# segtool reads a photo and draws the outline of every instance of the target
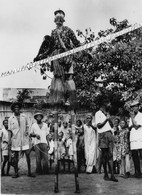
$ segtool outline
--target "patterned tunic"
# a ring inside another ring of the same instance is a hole
[[[54,41],[53,51],[52,55],[55,55],[69,50],[80,45],[80,43],[77,39],[74,33],[69,27],[65,26],[64,25],[60,31],[58,29],[54,29],[51,34],[51,37]],[[64,70],[66,73],[69,72],[71,69],[71,73],[73,73],[73,55],[69,55],[71,56],[64,57],[54,61],[53,64],[54,75],[58,77],[58,76],[60,77],[64,76]]]
[[[74,59],[74,55],[68,55],[70,56],[63,57],[57,60],[52,61],[51,66],[51,71],[53,71],[54,76],[51,83],[50,93],[49,102],[52,105],[64,105],[67,100],[68,99],[69,99],[70,105],[75,106],[76,102],[76,90],[74,81],[72,79],[68,80],[68,75],[72,75],[74,73],[73,71],[73,67],[75,63],[73,57]],[[71,49],[80,45],[80,43],[77,39],[74,33],[70,28],[66,26],[62,26],[62,30],[57,29],[57,28],[53,30],[51,34],[51,38],[52,38],[54,43],[52,55],[53,56],[60,54]]]
[[[116,140],[115,139],[116,143],[117,157],[116,157],[118,161],[121,160],[122,157],[125,157],[126,154],[129,154],[130,149],[129,142],[129,131],[126,127],[126,129],[120,130],[119,134],[115,136]]]
[[[66,48],[67,50],[68,48],[68,50],[73,48],[74,46],[76,47],[80,45],[80,43],[77,39],[74,33],[69,27],[65,26],[63,26],[61,31],[59,33],[57,29],[54,29],[51,34],[51,36],[54,40],[55,44],[54,45],[54,49],[60,49],[64,50]],[[61,43],[60,38],[61,38],[65,46],[65,48],[63,46]]]

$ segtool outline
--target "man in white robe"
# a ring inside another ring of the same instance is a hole
[[[96,164],[97,148],[97,142],[96,127],[92,125],[92,116],[90,115],[87,116],[87,121],[85,125],[84,126],[84,134],[85,150],[86,166],[86,173],[92,173],[93,169]]]
[[[132,152],[132,157],[134,164],[135,170],[135,174],[134,176],[139,178],[140,177],[142,176],[141,174],[140,165],[140,154],[142,151],[142,113],[140,112],[139,111],[139,102],[137,101],[133,101],[131,105],[130,117],[129,126],[131,130],[130,133],[130,148]]]
[[[27,162],[28,170],[28,175],[29,177],[33,177],[35,176],[31,174],[31,166],[30,153],[30,149],[29,144],[30,146],[29,137],[29,124],[27,116],[25,114],[21,113],[22,104],[18,102],[14,102],[11,107],[12,112],[13,110],[13,114],[8,120],[8,127],[9,127],[8,131],[9,137],[8,141],[9,149],[11,152],[11,157],[14,157],[12,158],[11,159],[11,163],[15,164],[14,165],[15,173],[16,174],[12,177],[15,178],[19,177],[18,168],[19,157],[19,153],[24,154],[25,152]]]

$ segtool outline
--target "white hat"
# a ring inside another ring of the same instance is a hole
[[[44,115],[42,114],[44,113],[38,112],[34,114],[34,118],[36,119],[36,116],[41,115],[43,119]]]

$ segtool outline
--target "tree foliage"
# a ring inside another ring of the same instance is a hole
[[[30,96],[31,91],[27,89],[21,89],[23,90],[19,90],[17,94],[17,102],[22,103],[23,104],[25,100],[32,98]]]
[[[128,110],[129,104],[133,99],[142,99],[142,91],[141,89],[142,83],[142,30],[140,27],[139,29],[133,31],[126,34],[120,36],[116,38],[110,42],[105,42],[93,48],[87,50],[88,54],[87,56],[85,51],[74,55],[74,59],[76,62],[74,69],[75,74],[74,79],[76,84],[77,92],[77,96],[80,107],[85,106],[91,110],[95,110],[99,107],[104,98],[109,98],[112,103],[113,107],[112,113],[117,114],[121,114],[125,113],[125,110]],[[84,33],[77,29],[78,36],[84,38],[84,44],[88,43],[106,36],[124,29],[131,26],[128,21],[129,20],[118,21],[114,18],[110,18],[111,29],[102,30],[98,32],[97,37],[91,29],[92,28],[86,29]],[[43,79],[47,77],[46,73],[50,68],[50,64],[43,64],[40,68]]]
[[[109,43],[105,42],[99,45],[91,50],[92,60],[76,61],[75,72],[75,77],[74,77],[77,89],[78,100],[81,106],[86,106],[91,109],[96,109],[100,105],[104,98],[108,98],[112,101],[114,113],[122,112],[123,105],[128,102],[135,98],[141,98],[141,93],[138,92],[142,87],[142,39],[142,29],[138,29],[123,35],[119,36]],[[108,29],[104,31],[100,31],[96,37],[92,32],[91,29],[85,30],[85,34],[78,30],[78,36],[84,37],[85,42],[87,43],[109,35],[109,34],[117,32],[130,26],[127,20],[125,20],[118,22],[115,18],[111,18],[110,21],[112,28]]]

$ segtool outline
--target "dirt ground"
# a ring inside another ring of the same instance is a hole
[[[111,181],[104,181],[103,178],[103,174],[91,174],[81,173],[83,174],[79,174],[80,194],[85,195],[103,195],[101,194],[110,195],[142,195],[142,179],[130,178],[126,179],[116,176],[120,182],[116,183]],[[19,162],[19,171],[20,177],[16,179],[15,179],[10,176],[6,177],[7,176],[1,177],[1,193],[4,194],[44,194],[51,195],[55,194],[54,191],[54,178],[55,178],[54,174],[36,176],[35,178],[30,178],[26,176],[27,172],[27,169],[26,162],[25,158],[21,158]],[[73,173],[69,174],[64,174],[60,173],[59,176],[59,195],[73,195],[75,190],[74,174]],[[32,157],[32,172],[35,172],[35,159],[36,158]],[[11,176],[14,172],[13,173],[13,168],[11,168],[10,172]]]

